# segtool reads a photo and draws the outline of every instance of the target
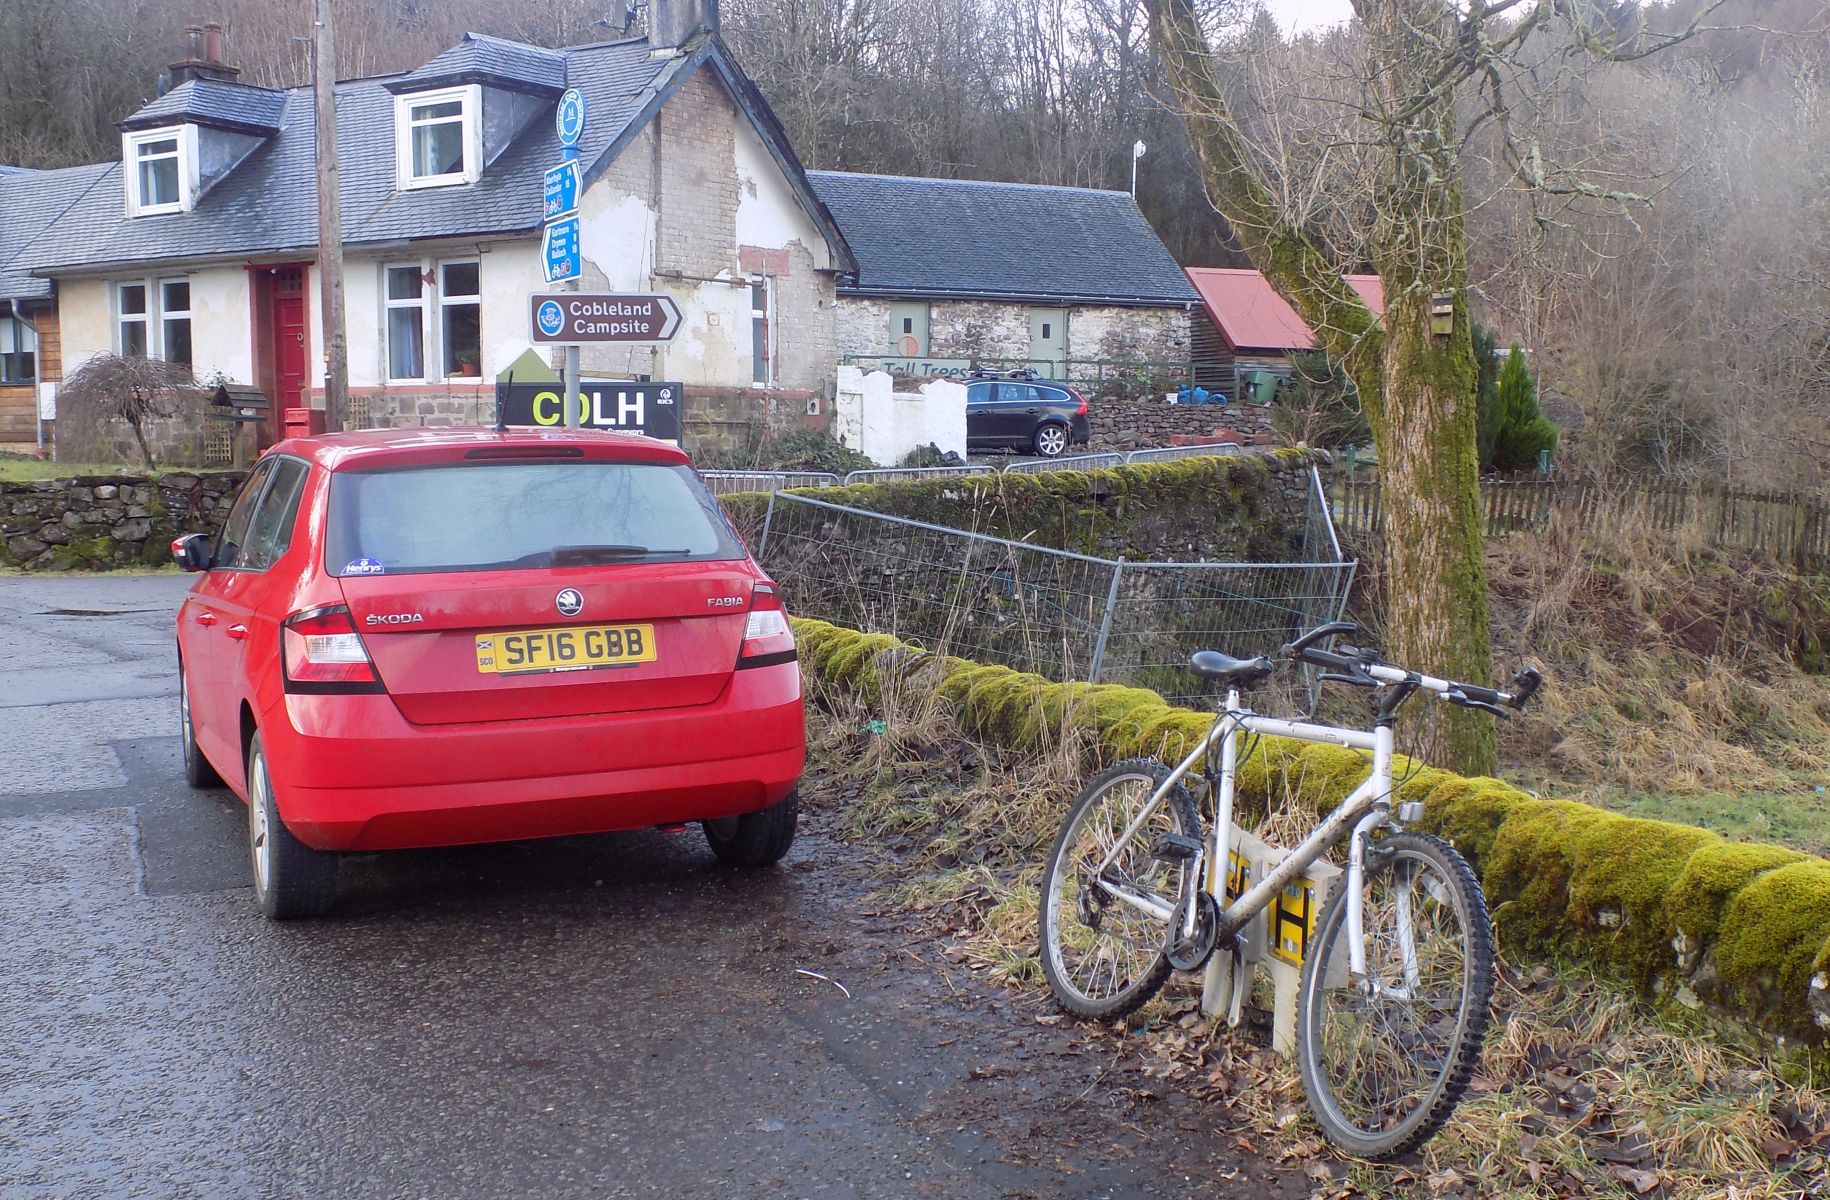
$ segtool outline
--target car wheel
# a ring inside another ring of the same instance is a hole
[[[221,788],[224,780],[203,755],[196,743],[192,716],[187,674],[181,659],[180,666],[181,749],[185,778],[190,787],[200,789]]]
[[[324,915],[334,901],[338,856],[303,845],[285,826],[280,817],[260,735],[256,733],[250,742],[247,753],[248,769],[249,846],[257,901],[265,916],[278,920]]]
[[[1039,456],[1045,458],[1054,458],[1060,456],[1068,445],[1068,432],[1065,426],[1051,422],[1043,425],[1036,431],[1033,441],[1034,452]]]
[[[720,862],[728,866],[757,867],[773,864],[784,856],[794,841],[798,820],[798,791],[791,791],[783,800],[758,812],[703,821],[702,825],[709,845]]]

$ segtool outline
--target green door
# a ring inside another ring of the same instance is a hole
[[[1057,379],[1064,377],[1067,357],[1067,310],[1036,308],[1030,310],[1030,366],[1046,377]]]

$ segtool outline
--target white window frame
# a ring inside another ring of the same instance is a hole
[[[481,85],[466,85],[458,87],[402,94],[395,97],[395,139],[397,188],[401,190],[449,186],[473,183],[480,177],[482,154],[481,125]],[[412,136],[414,125],[412,114],[415,109],[455,101],[460,104],[459,120],[462,132],[463,158],[461,171],[433,176],[415,177],[412,172]]]
[[[429,302],[437,284],[426,284],[424,277],[432,268],[425,260],[414,262],[383,262],[380,274],[382,317],[381,343],[383,363],[383,378],[390,383],[421,383],[431,379],[430,367],[437,361],[433,356],[433,338],[428,319]],[[394,310],[415,309],[419,311],[421,374],[416,376],[397,376],[393,374],[393,359],[391,343]],[[422,278],[419,296],[409,299],[395,299],[390,296],[388,287],[389,273],[395,270],[412,270]]]
[[[753,367],[752,387],[770,388],[775,383],[775,322],[773,317],[775,301],[773,279],[764,275],[750,278],[746,294],[750,304],[749,308]],[[762,353],[759,363],[755,351],[756,326],[759,321],[762,326]],[[754,298],[757,287],[762,290],[762,307],[757,309]]]
[[[191,367],[195,368],[198,359],[196,335],[197,329],[194,316],[196,301],[194,275],[173,275],[114,279],[110,281],[110,306],[113,318],[113,342],[115,353],[124,355],[126,351],[121,329],[126,322],[138,322],[145,326],[146,358],[166,362],[165,324],[168,319],[183,319],[191,323],[192,357]],[[165,310],[163,286],[173,283],[185,283],[191,288],[190,307],[182,310]],[[121,302],[123,289],[129,287],[145,288],[145,308],[141,313],[127,314]]]
[[[383,377],[389,384],[435,383],[463,379],[483,379],[487,365],[483,360],[484,343],[481,333],[484,305],[480,258],[475,255],[458,255],[448,258],[426,258],[415,261],[390,260],[382,262],[378,280],[381,304],[380,345]],[[479,329],[478,348],[479,352],[478,377],[444,374],[444,312],[449,304],[474,304],[478,311]],[[388,339],[391,334],[391,312],[398,309],[419,309],[423,375],[408,377],[392,375],[393,360]],[[478,293],[447,298],[444,291],[444,268],[458,265],[475,265],[478,269]],[[411,300],[391,299],[388,294],[388,273],[396,269],[417,271],[422,281],[420,296]],[[433,282],[424,282],[429,274]]]
[[[190,211],[194,206],[200,183],[197,126],[189,124],[129,132],[122,133],[123,172],[128,217],[132,218]],[[163,203],[144,203],[141,193],[140,148],[146,144],[175,139],[178,182],[178,199]]]

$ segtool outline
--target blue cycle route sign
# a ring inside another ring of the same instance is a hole
[[[543,232],[541,256],[547,282],[558,282],[578,278],[582,273],[579,219],[575,215],[546,225]]]
[[[583,93],[574,87],[563,92],[556,113],[556,131],[563,146],[571,147],[576,145],[582,133],[586,114],[586,105]]]
[[[569,159],[557,166],[547,169],[544,174],[544,221],[550,222],[562,217],[575,213],[578,207],[581,180],[577,161]]]

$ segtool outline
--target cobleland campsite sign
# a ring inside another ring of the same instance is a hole
[[[584,428],[638,433],[679,444],[681,385],[675,382],[638,382],[583,379],[579,386],[579,426]],[[528,383],[496,383],[503,422],[509,425],[554,428],[565,424],[565,386],[552,382]]]
[[[663,342],[671,339],[677,330],[682,316],[673,298],[663,295],[600,293],[535,293],[529,300],[533,343],[577,345],[586,344]]]

